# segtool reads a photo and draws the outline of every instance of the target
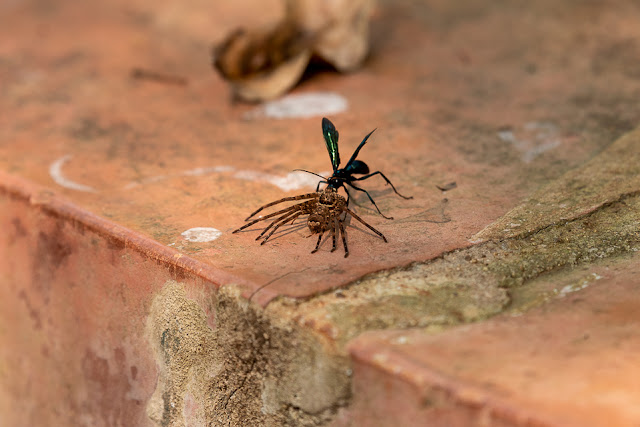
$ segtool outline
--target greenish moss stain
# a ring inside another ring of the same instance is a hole
[[[397,328],[403,328],[433,325],[452,325],[481,319],[499,313],[508,302],[507,295],[499,290],[493,293],[494,298],[481,303],[469,284],[450,282],[438,286],[433,289],[411,294],[391,294],[367,301],[352,300],[329,305],[327,309],[331,321],[336,325],[338,329],[345,332],[339,336],[338,345],[344,345],[349,340],[365,330],[385,329],[390,327]]]
[[[344,352],[344,347],[349,340],[367,330],[454,325],[482,320],[503,312],[511,307],[510,293],[516,288],[534,286],[533,280],[543,275],[634,252],[640,250],[640,234],[637,220],[640,216],[640,196],[624,195],[618,200],[573,220],[547,226],[525,236],[481,243],[469,248],[452,252],[431,261],[370,275],[341,289],[337,298],[333,290],[301,303],[282,298],[269,305],[266,310],[283,311],[289,306],[307,322],[321,324],[328,319],[339,354]],[[532,291],[527,302],[527,293],[519,293],[519,308],[537,305],[554,297],[553,292],[544,293]]]
[[[509,242],[509,250],[497,252],[495,261],[487,265],[488,269],[498,277],[500,285],[506,287],[517,286],[542,274],[559,268],[587,263],[640,249],[640,235],[637,225],[640,212],[640,197],[634,196],[625,198],[583,217],[566,223],[549,226],[527,237],[515,239]]]

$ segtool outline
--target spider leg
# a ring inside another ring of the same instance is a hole
[[[378,235],[385,241],[383,242],[388,242],[386,238],[383,234],[373,227],[367,223],[354,213],[354,212],[347,208],[347,212],[354,218]]]
[[[272,221],[256,238],[255,240],[259,240],[269,229],[275,225],[280,223],[281,222],[285,222],[289,220],[296,212],[299,212],[299,210],[290,210],[292,211],[286,213]]]
[[[286,223],[292,216],[295,220],[295,218],[303,214],[305,212],[299,211],[288,215],[288,217],[281,220],[271,231],[264,239],[261,243],[261,245],[264,245],[271,236],[278,228]]]
[[[333,246],[332,247],[331,252],[334,252],[336,249],[336,238],[337,226],[336,221],[338,220],[334,217],[333,223],[331,228],[332,242]]]
[[[311,251],[312,254],[317,252],[319,248],[321,241],[322,238],[324,234],[324,231],[323,231],[319,233],[319,237],[318,238],[317,243],[314,250]]]
[[[386,182],[386,183],[390,185],[395,193],[399,196],[405,199],[413,199],[413,195],[408,197],[403,195],[398,192],[395,187],[391,182],[382,172],[378,171],[366,175],[355,179],[353,180],[358,181],[359,181],[367,179],[375,175],[380,175]]]
[[[281,210],[267,215],[263,217],[254,220],[233,231],[232,233],[238,232],[260,221],[268,219],[277,215],[296,210],[300,210],[303,209],[307,202],[302,202],[304,203],[297,204]]]
[[[345,254],[344,256],[345,258],[349,256],[349,252],[347,242],[345,229],[342,221],[338,221],[340,231],[342,238],[343,245],[345,250]]]
[[[302,195],[287,197],[278,200],[264,205],[258,209],[246,218],[245,221],[249,220],[251,218],[264,209],[277,204],[287,201],[292,201],[305,199],[316,198],[318,197],[317,192],[315,193],[310,193]]]
[[[373,199],[369,193],[365,190],[352,184],[351,182],[347,183],[353,188],[359,191],[361,191],[365,193],[376,209],[380,215],[386,219],[391,219],[392,221],[393,217],[388,217],[383,214],[382,213]]]

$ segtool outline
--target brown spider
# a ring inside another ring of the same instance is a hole
[[[344,223],[348,214],[378,235],[387,243],[386,237],[380,232],[363,220],[347,207],[346,199],[337,193],[336,189],[328,187],[322,191],[284,198],[264,205],[247,217],[246,222],[264,209],[283,202],[310,199],[303,202],[258,218],[233,231],[234,234],[260,221],[276,217],[261,233],[256,239],[257,241],[264,236],[267,231],[271,230],[264,238],[260,245],[265,244],[278,228],[288,222],[293,223],[297,217],[308,214],[307,224],[312,234],[319,234],[315,248],[311,253],[317,252],[323,236],[326,231],[330,231],[333,242],[331,252],[336,251],[336,236],[341,235],[345,251],[345,259],[349,254]],[[345,212],[344,218],[340,217]]]

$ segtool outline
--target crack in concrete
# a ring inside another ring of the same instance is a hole
[[[236,393],[244,387],[246,383],[247,379],[249,375],[253,370],[256,364],[256,360],[254,359],[251,363],[250,367],[249,368],[244,374],[242,377],[242,381],[240,385],[231,392],[227,398],[225,403],[224,405],[224,409],[226,410],[230,401]]]
[[[304,272],[310,269],[312,267],[307,267],[305,268],[300,270],[290,271],[282,274],[272,279],[255,289],[251,294],[248,299],[249,302],[251,302],[252,298],[259,292],[268,286],[281,279],[290,275],[295,274],[299,274]]]

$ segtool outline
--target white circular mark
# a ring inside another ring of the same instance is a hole
[[[223,233],[219,230],[214,228],[208,227],[196,227],[187,230],[180,234],[188,241],[191,242],[210,242],[215,240],[220,237]]]
[[[79,191],[90,192],[96,192],[96,190],[89,186],[77,183],[64,177],[62,170],[63,165],[71,159],[73,155],[66,155],[61,158],[57,160],[50,165],[49,170],[50,175],[55,182],[61,186],[67,188]]]
[[[277,100],[271,101],[246,114],[246,118],[250,119],[263,116],[266,117],[279,119],[294,118],[308,118],[312,117],[336,114],[345,111],[348,106],[347,100],[342,96],[336,93],[328,92],[316,92],[300,94],[290,95]]]
[[[321,179],[315,175],[300,171],[294,171],[289,173],[285,176],[273,175],[255,171],[245,170],[240,170],[234,174],[234,177],[240,179],[254,181],[266,181],[276,186],[285,191],[289,191],[308,187],[311,188],[316,187],[318,183]],[[324,176],[328,176],[328,172],[318,174]]]
[[[289,191],[307,187],[315,187],[321,179],[317,176],[300,171],[289,172],[286,177],[272,177],[266,180],[285,191]]]
[[[160,175],[148,177],[125,185],[124,189],[128,190],[139,186],[158,182],[175,177],[184,176],[203,176],[216,173],[224,173],[235,172],[232,176],[237,179],[253,181],[262,181],[267,182],[280,188],[285,191],[289,191],[304,188],[314,188],[322,178],[312,174],[300,171],[293,171],[284,176],[280,175],[275,175],[252,170],[237,170],[234,166],[221,165],[219,166],[195,168],[168,175]],[[324,177],[330,176],[330,172],[325,171],[318,174]],[[64,158],[62,160],[66,161],[68,159]]]
[[[405,344],[408,342],[408,338],[405,336],[399,336],[392,341],[397,344]]]

